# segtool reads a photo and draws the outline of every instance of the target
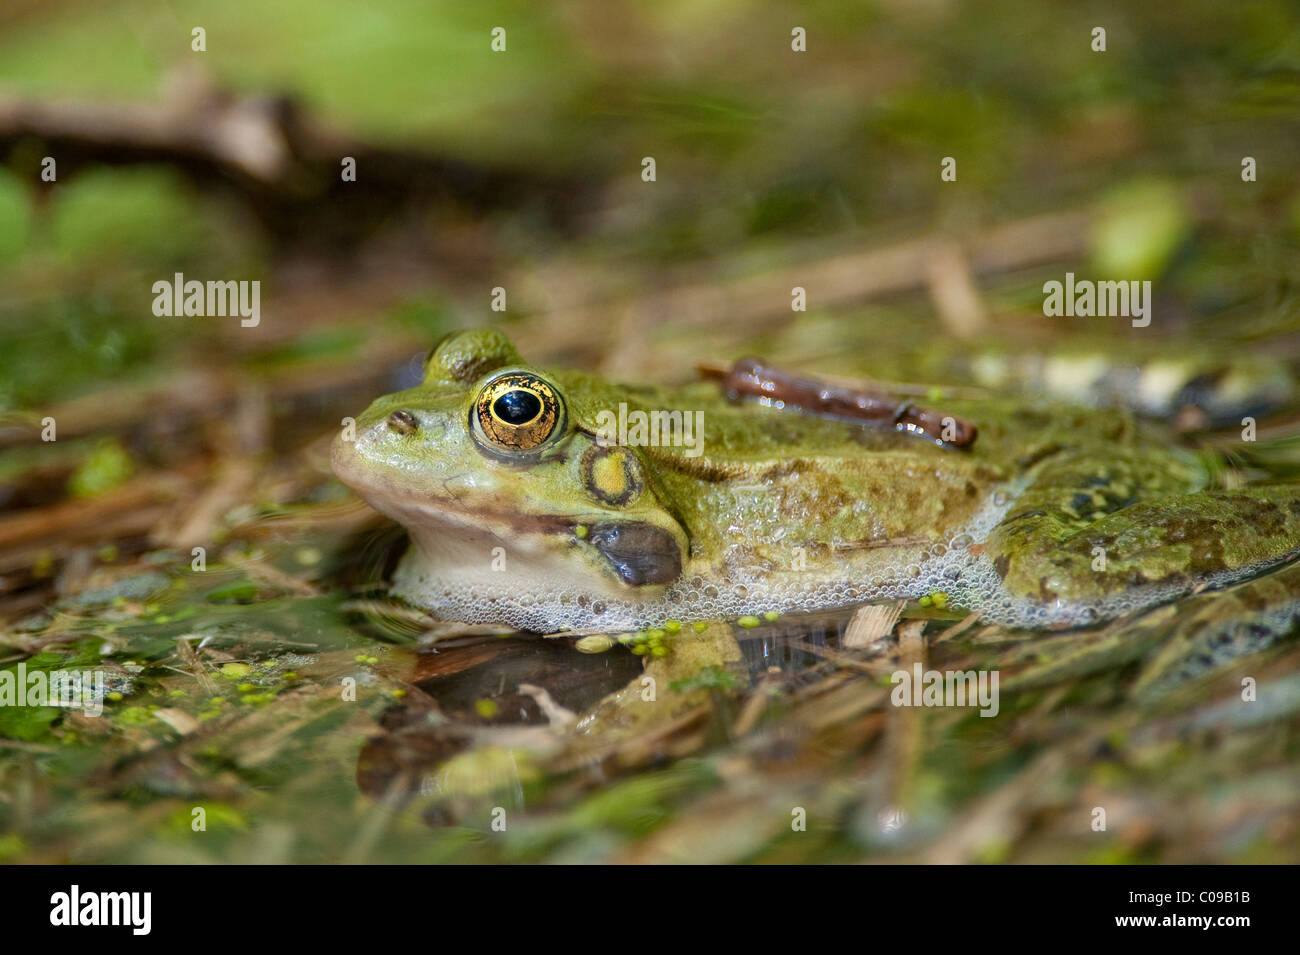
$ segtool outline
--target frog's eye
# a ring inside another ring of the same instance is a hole
[[[566,414],[564,404],[556,388],[541,377],[528,372],[503,372],[490,380],[482,387],[471,414],[471,429],[477,442],[491,453],[513,456],[531,456],[541,452],[551,440],[564,434]]]

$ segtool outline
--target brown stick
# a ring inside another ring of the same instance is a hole
[[[972,445],[977,436],[977,429],[969,422],[906,401],[900,402],[882,393],[848,388],[808,378],[801,378],[764,365],[756,359],[743,359],[735,363],[721,379],[721,385],[730,397],[750,397],[777,407],[793,406],[818,415],[888,427],[929,438],[944,447],[965,448]],[[708,377],[718,377],[711,366],[701,366],[701,371]]]

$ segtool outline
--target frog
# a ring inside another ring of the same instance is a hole
[[[797,407],[776,393],[746,399],[708,379],[674,385],[622,384],[579,370],[534,367],[496,327],[450,333],[429,352],[418,385],[376,399],[331,446],[332,469],[362,500],[408,529],[411,544],[393,574],[392,595],[445,620],[501,624],[539,633],[635,631],[672,621],[817,611],[942,594],[947,605],[1008,627],[1051,630],[1087,627],[1193,594],[1240,586],[1294,562],[1300,553],[1300,486],[1283,482],[1223,487],[1203,457],[1175,443],[1167,432],[1119,407],[1097,408],[993,394],[950,398],[934,420],[966,423],[969,441],[959,446],[923,429],[900,427],[909,406],[877,423]],[[1291,624],[1299,594],[1267,589],[1275,629]]]

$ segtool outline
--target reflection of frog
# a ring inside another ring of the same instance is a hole
[[[430,355],[422,385],[378,400],[357,420],[355,439],[335,441],[335,472],[371,504],[409,528],[414,543],[395,575],[396,594],[450,619],[503,621],[527,630],[630,629],[670,620],[813,609],[944,591],[951,603],[980,611],[987,620],[1027,626],[1077,625],[1249,576],[1292,558],[1300,548],[1300,488],[1289,484],[1212,490],[1197,460],[1149,437],[1125,412],[1023,404],[1003,399],[944,401],[944,411],[973,422],[979,438],[966,450],[940,447],[925,438],[753,402],[731,402],[711,383],[668,389],[618,386],[589,375],[531,369],[500,332],[480,330],[450,335]],[[637,412],[682,412],[679,421],[703,420],[702,446],[633,445]],[[627,446],[601,441],[599,425],[619,416],[633,422]]]

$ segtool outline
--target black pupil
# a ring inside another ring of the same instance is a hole
[[[493,410],[497,417],[508,424],[523,425],[535,419],[540,413],[542,407],[539,397],[528,391],[515,389],[507,392],[497,398],[493,406]]]

